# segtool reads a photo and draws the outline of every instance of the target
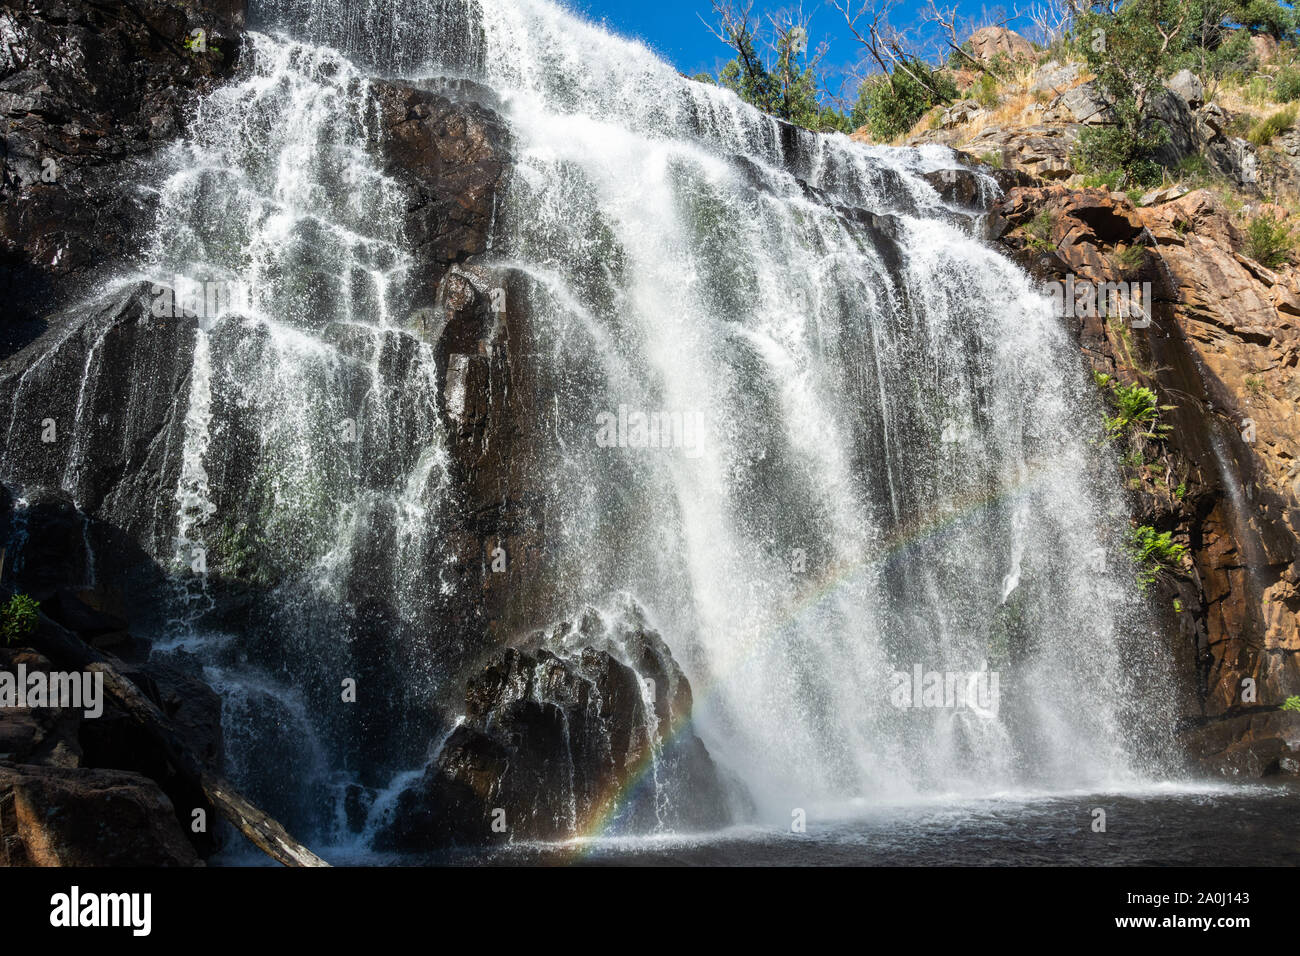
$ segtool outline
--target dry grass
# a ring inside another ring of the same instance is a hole
[[[1270,99],[1260,97],[1252,89],[1249,82],[1241,83],[1232,83],[1225,80],[1213,93],[1210,100],[1230,114],[1239,114],[1247,116],[1252,125],[1278,109],[1280,105]]]
[[[1031,92],[1035,72],[1048,57],[1040,61],[1026,62],[1019,65],[1015,73],[998,84],[997,91],[1000,102],[994,109],[982,111],[970,120],[953,128],[954,142],[961,144],[968,143],[987,128],[1015,128],[1039,124],[1047,104],[1058,94],[1081,85],[1093,79],[1092,73],[1083,72],[1073,81],[1060,87],[1055,91]],[[933,108],[921,117],[911,130],[893,140],[889,145],[900,145],[931,130],[937,118],[948,107],[939,106]],[[959,99],[973,98],[973,84],[959,91]],[[864,134],[863,141],[871,141]]]

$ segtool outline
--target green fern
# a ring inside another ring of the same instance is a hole
[[[1106,418],[1105,423],[1108,439],[1117,439],[1136,429],[1145,438],[1159,439],[1172,430],[1170,426],[1159,424],[1160,410],[1169,410],[1173,406],[1160,406],[1155,392],[1145,386],[1111,384],[1110,397],[1116,413]]]
[[[36,630],[39,604],[27,594],[14,594],[0,613],[0,632],[6,644],[13,644],[25,638]]]
[[[1141,590],[1147,591],[1156,580],[1161,571],[1178,570],[1187,554],[1187,546],[1172,541],[1172,531],[1158,532],[1152,527],[1144,525],[1130,530],[1127,537],[1127,547],[1136,568],[1136,579]]]

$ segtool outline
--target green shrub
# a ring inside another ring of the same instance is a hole
[[[1247,138],[1253,126],[1250,114],[1242,113],[1236,113],[1231,115],[1224,130],[1225,135],[1234,138]]]
[[[1040,251],[1052,251],[1055,247],[1052,237],[1054,221],[1050,211],[1044,210],[1023,226],[1028,239],[1027,245],[1032,249]]]
[[[1200,187],[1208,184],[1216,178],[1214,171],[1203,154],[1196,153],[1183,158],[1177,165],[1173,172],[1174,177],[1190,188]]]
[[[13,644],[27,637],[34,632],[37,624],[38,604],[33,598],[24,594],[14,594],[0,613],[0,633],[4,638],[6,644]]]
[[[1103,188],[1109,191],[1116,191],[1123,173],[1119,170],[1115,169],[1108,172],[1097,172],[1086,174],[1083,178],[1082,184],[1083,188]]]
[[[1168,140],[1168,131],[1150,107],[1172,65],[1170,38],[1160,35],[1159,24],[1168,20],[1172,12],[1163,0],[1126,0],[1113,6],[1084,5],[1074,22],[1073,39],[1074,49],[1094,75],[1093,87],[1100,100],[1108,107],[1112,125],[1084,127],[1075,150],[1076,167],[1085,172],[1104,173],[1117,169],[1124,173],[1123,188],[1152,187],[1161,181],[1163,173],[1154,156]]]
[[[1273,96],[1278,102],[1287,103],[1300,100],[1300,69],[1292,67],[1285,67],[1276,74],[1273,87]]]
[[[993,75],[986,73],[981,76],[973,91],[973,96],[980,106],[986,109],[992,109],[998,106],[1000,102],[997,80]]]
[[[1187,552],[1187,546],[1172,542],[1172,533],[1168,531],[1158,533],[1153,527],[1144,525],[1128,531],[1126,545],[1136,568],[1136,577],[1140,588],[1145,591],[1153,584],[1161,570],[1178,570]]]
[[[925,80],[925,85],[902,70],[897,69],[888,77],[877,75],[865,82],[860,90],[858,103],[853,112],[853,119],[856,125],[865,125],[876,140],[889,140],[908,132],[927,111],[934,106],[953,101],[957,95],[955,84],[947,73],[929,70],[925,65],[917,61],[910,61],[907,68]]]
[[[1275,91],[1267,76],[1255,76],[1248,81],[1243,92],[1244,98],[1249,102],[1259,104],[1275,97]]]
[[[1289,696],[1283,704],[1281,709],[1285,711],[1300,711],[1300,696]]]
[[[1125,273],[1133,272],[1141,267],[1145,261],[1146,249],[1142,246],[1134,243],[1115,255],[1115,261],[1120,270]]]
[[[1286,262],[1292,252],[1293,244],[1289,228],[1285,222],[1268,215],[1259,215],[1247,224],[1244,251],[1252,259],[1269,268],[1276,268]]]
[[[1075,162],[1079,168],[1100,176],[1114,177],[1114,188],[1120,186],[1144,188],[1159,185],[1163,178],[1163,170],[1152,158],[1155,151],[1167,141],[1168,133],[1163,124],[1153,123],[1138,134],[1130,132],[1121,126],[1088,126],[1083,128],[1073,154]]]
[[[1260,121],[1252,127],[1247,137],[1251,143],[1258,147],[1267,145],[1277,136],[1294,126],[1297,114],[1297,104],[1291,104]]]

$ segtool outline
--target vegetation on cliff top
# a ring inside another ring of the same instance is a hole
[[[1205,101],[1221,101],[1229,110],[1230,136],[1248,137],[1258,147],[1270,145],[1292,128],[1297,116],[1285,105],[1300,101],[1300,55],[1297,10],[1276,0],[1118,0],[1102,3],[1046,0],[1013,22],[1029,39],[975,19],[960,24],[955,11],[936,4],[908,13],[908,29],[898,29],[893,1],[833,0],[819,13],[844,21],[853,36],[857,63],[838,71],[829,66],[829,43],[814,43],[815,17],[799,9],[763,10],[764,0],[714,0],[709,29],[735,52],[716,77],[703,73],[695,78],[728,87],[746,101],[782,119],[813,130],[851,132],[879,143],[923,138],[927,130],[962,123],[971,110],[960,105],[956,119],[948,111],[957,101],[979,107],[974,131],[991,122],[1012,127],[1040,122],[1030,117],[1056,95],[1086,82],[1108,121],[1083,123],[1070,161],[1077,172],[1094,184],[1139,196],[1164,180],[1202,187],[1212,171],[1202,156],[1171,158],[1164,84],[1186,69],[1203,85]],[[1069,65],[1072,78],[1043,84],[1035,70]],[[1000,155],[982,150],[993,165],[1004,165]]]

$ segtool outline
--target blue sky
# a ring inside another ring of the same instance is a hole
[[[700,21],[700,16],[709,17],[711,10],[710,0],[561,0],[589,19],[602,22],[613,31],[640,39],[688,75],[705,70],[713,73],[730,58],[727,48],[713,37]],[[804,12],[811,12],[810,41],[814,48],[820,40],[829,40],[831,44],[825,63],[834,71],[848,69],[858,58],[857,43],[848,31],[841,13],[825,0],[803,0]],[[902,30],[919,23],[919,11],[925,7],[925,0],[900,0],[892,18],[895,26]],[[963,17],[980,18],[982,10],[999,11],[1003,8],[967,0],[938,0],[941,7],[957,4]],[[755,12],[777,11],[797,5],[798,0],[755,0]],[[1001,19],[1001,12],[993,12],[989,20]]]

